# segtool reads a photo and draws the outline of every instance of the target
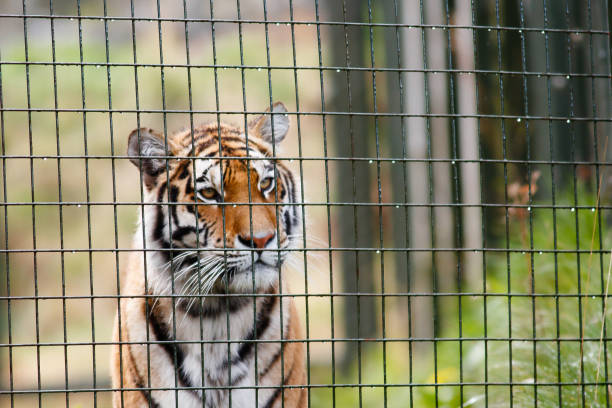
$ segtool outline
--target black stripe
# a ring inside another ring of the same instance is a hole
[[[226,314],[226,311],[233,313],[238,311],[253,302],[252,301],[251,297],[236,297],[232,296],[227,299],[223,296],[211,297],[203,298],[201,309],[198,301],[187,311],[185,303],[180,303],[179,307],[183,312],[187,312],[189,316],[193,318],[199,318],[201,313],[203,318],[214,319],[212,318],[217,318],[222,314]]]
[[[185,357],[183,351],[180,346],[175,343],[173,338],[170,333],[170,329],[156,314],[154,310],[154,300],[149,298],[148,302],[149,306],[149,323],[156,339],[160,342],[159,344],[167,354],[174,367],[178,377],[179,386],[183,387],[194,388],[190,380],[184,372],[182,368],[184,363]],[[199,397],[197,391],[193,389],[187,390],[193,393]]]
[[[264,369],[259,376],[261,378],[265,376],[270,370],[279,360],[283,352],[284,347],[284,343],[283,342],[269,363]]]
[[[279,175],[283,182],[284,189],[288,191],[289,197],[288,202],[295,205],[295,183],[291,172],[284,168],[278,167]],[[296,206],[291,204],[290,208],[286,208],[282,215],[283,217],[285,232],[288,235],[292,235],[293,229],[297,224],[297,220],[299,219]]]
[[[174,222],[175,228],[173,228],[172,239],[176,241],[181,241],[184,236],[190,233],[195,233],[196,231],[195,227],[189,226],[181,226],[179,220],[177,212],[177,205],[171,205],[170,210],[172,219]],[[178,198],[179,190],[177,186],[171,186],[169,192],[170,197],[169,198],[170,202],[178,202]]]
[[[271,296],[271,297],[264,299],[264,303],[257,319],[257,339],[259,339],[263,333],[268,327],[270,324],[270,314],[277,300],[275,296]],[[243,343],[238,352],[238,359],[232,359],[232,365],[237,363],[238,361],[246,359],[250,355],[255,343],[253,341],[248,343]],[[233,386],[239,383],[247,375],[247,371],[242,373],[231,379],[230,385]],[[280,346],[278,353],[272,359],[277,360],[281,355],[281,349],[283,345]],[[266,368],[265,372],[275,363],[273,361]],[[250,346],[249,350],[243,352],[243,348]],[[260,332],[260,323],[264,324],[263,325]],[[265,301],[270,301],[270,303],[266,305]],[[265,316],[260,316],[264,313],[265,311]],[[248,336],[252,336],[252,332]],[[284,332],[282,336],[286,336]],[[265,374],[265,373],[260,376],[260,378]],[[242,352],[245,355],[241,355]]]
[[[284,171],[285,175],[289,181],[288,184],[290,184],[289,189],[288,187],[289,193],[289,202],[293,204],[297,203],[296,202],[296,198],[295,194],[296,194],[295,180],[293,175],[290,171],[286,170]],[[293,218],[296,222],[297,223],[298,218],[299,220],[298,214],[298,210],[296,205],[292,205],[290,209],[293,213]]]
[[[281,393],[281,388],[276,388],[275,392],[272,395],[264,406],[264,408],[271,408],[273,405],[278,399]]]
[[[200,226],[199,224],[198,226],[199,230],[198,231],[200,235],[199,242],[199,247],[207,247],[208,245],[208,241],[210,233],[210,228],[215,225],[210,226],[206,225],[203,221]]]
[[[282,387],[278,387],[270,397],[264,406],[264,408],[272,408],[272,406],[280,396],[282,391]],[[289,383],[289,378],[291,378],[291,374],[293,374],[293,367],[295,367],[295,363],[289,371],[283,380],[283,386],[287,385],[288,381]]]
[[[285,175],[281,168],[277,168],[277,177],[282,183],[277,182],[281,188],[279,188],[280,194],[279,192],[279,197],[281,201],[284,200],[285,197],[288,190],[288,183],[287,183]]]
[[[188,226],[184,226],[186,227],[177,227],[173,232],[172,236],[173,240],[178,241],[182,241],[182,238],[186,235],[196,232],[194,227]]]
[[[202,151],[211,146],[215,144],[218,145],[218,140],[217,136],[213,136],[208,139],[202,142],[197,146],[196,147],[196,155],[199,155]]]
[[[153,227],[153,240],[157,241],[161,240],[164,232],[164,213],[163,209],[161,205],[158,205],[154,207],[157,211],[157,213],[155,216],[155,224]],[[157,202],[161,203],[164,198],[164,194],[166,191],[166,183],[163,183],[159,188],[157,192]]]
[[[281,341],[279,348],[273,357],[263,371],[259,375],[259,379],[263,378],[278,361],[283,354],[284,350],[285,343]],[[286,339],[287,337],[288,326],[290,325],[291,321],[291,315],[290,313],[287,322],[283,328],[282,339]]]
[[[171,256],[173,256],[171,251],[164,250],[162,251],[158,251],[156,252],[162,259],[162,263],[166,263],[170,261]],[[170,243],[164,239],[162,239],[159,243],[160,248],[163,249],[170,249]]]
[[[245,146],[246,148],[246,137],[234,136],[223,136],[222,138],[222,142],[239,142]],[[249,137],[248,144],[249,148],[252,148],[254,146],[258,149],[263,153],[267,152],[267,149],[262,145],[257,142],[251,137]],[[223,146],[224,150],[227,146]]]
[[[263,407],[266,408],[271,408],[281,395],[282,387],[278,387]],[[292,367],[287,374],[283,380],[283,386],[286,386],[288,383],[288,381],[292,374],[293,370],[293,365]]]
[[[169,202],[173,203],[177,203],[178,202],[178,198],[179,190],[176,186],[170,186],[169,195]],[[177,227],[179,226],[179,222],[177,214],[177,209],[178,205],[171,205],[170,208],[173,220]]]
[[[281,188],[279,198],[283,201],[286,195],[287,189],[285,185],[283,183],[282,190]]]
[[[248,358],[255,347],[255,340],[259,339],[270,325],[270,314],[278,301],[277,296],[269,296],[263,300],[263,304],[261,305],[261,309],[257,315],[257,320],[255,323],[255,327],[253,327],[238,350],[238,355],[232,358],[232,365],[233,365]],[[227,367],[227,361],[223,364]]]
[[[185,190],[185,194],[189,195],[189,194],[193,193],[193,184],[191,176],[188,176],[188,178],[186,182]]]
[[[157,201],[160,202],[160,203],[164,201],[164,195],[166,190],[167,184],[166,182],[165,182],[161,184],[159,188],[158,193]]]
[[[283,216],[285,224],[285,231],[286,235],[291,236],[293,227],[291,217],[288,209],[283,214]]]
[[[254,340],[258,339],[268,327],[270,323],[270,313],[278,301],[276,296],[265,297],[263,301],[262,308],[256,318],[255,327],[252,328],[241,344],[237,355],[233,357],[229,363],[227,360],[223,362],[222,369],[227,368],[230,364],[234,365],[248,358],[254,348],[255,344]]]
[[[160,204],[154,207],[157,211],[152,236],[155,241],[158,241],[162,239],[164,224],[163,208]],[[158,194],[158,202],[163,202],[163,196],[166,190],[166,183],[164,183],[159,187]]]
[[[199,155],[203,151],[213,145],[218,145],[218,135],[213,135],[208,139],[202,142],[196,146],[196,155]],[[230,131],[235,135],[225,135],[221,136],[222,143],[234,142],[238,142],[246,146],[246,137],[241,137],[239,132],[235,131]],[[248,143],[250,149],[253,145],[261,152],[268,155],[269,151],[264,146],[253,140],[250,136]],[[228,149],[233,149],[234,147],[222,145],[222,149],[226,154]],[[219,129],[213,129],[207,134],[217,131],[219,134]]]
[[[139,388],[141,393],[147,401],[148,403],[149,408],[161,408],[161,407],[157,402],[153,396],[150,390],[145,391],[144,388],[144,384],[140,381],[142,381],[139,376],[135,387]]]
[[[147,400],[149,408],[161,408],[160,406],[152,395],[150,390],[145,390],[144,382],[138,371],[134,357],[132,351],[132,344],[127,345],[128,351],[128,355],[130,362],[130,367],[128,368],[133,368],[133,374],[136,378],[136,387],[146,400]],[[129,333],[126,333],[126,340],[130,343]]]
[[[152,237],[154,241],[159,241],[163,239],[163,230],[165,225],[164,220],[163,209],[161,205],[158,205],[154,207],[157,211],[155,220],[155,224],[153,230]]]
[[[226,183],[228,182],[228,172],[231,167],[230,165],[225,165],[223,171],[223,182]]]
[[[185,161],[181,163],[177,169],[175,174],[178,174],[178,179],[183,179],[189,176],[189,161]]]
[[[270,323],[270,313],[278,301],[277,296],[272,296],[264,299],[263,301],[262,308],[258,314],[256,324],[239,348],[237,357],[239,362],[246,359],[252,351],[255,345],[253,341],[259,339],[263,333],[268,327]]]

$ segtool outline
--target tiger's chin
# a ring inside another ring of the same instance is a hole
[[[224,271],[219,274],[214,285],[212,285],[210,293],[222,294],[226,293],[233,294],[249,294],[266,292],[271,288],[275,287],[279,281],[286,255],[283,251],[280,255],[277,251],[265,251],[252,254],[244,255],[226,259],[216,254],[220,263],[226,265]]]
[[[254,263],[239,269],[230,274],[228,290],[232,293],[243,293],[245,294],[262,292],[274,286],[278,283],[280,276],[280,265],[271,265],[259,260]]]
[[[271,264],[259,259],[253,263],[249,262],[241,265],[228,266],[223,272],[219,274],[214,283],[210,282],[207,290],[205,284],[196,285],[192,283],[190,292],[194,295],[204,295],[211,294],[215,295],[230,294],[250,294],[267,292],[278,285],[283,261]],[[187,281],[191,280],[195,281],[194,277],[188,276]],[[199,273],[192,270],[191,275]]]

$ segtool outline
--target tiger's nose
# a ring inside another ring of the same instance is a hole
[[[238,237],[239,241],[244,245],[251,248],[256,249],[263,249],[273,240],[275,236],[275,232],[271,232],[273,233],[259,235],[257,234],[251,237],[247,237],[240,235]]]

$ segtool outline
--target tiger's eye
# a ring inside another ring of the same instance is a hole
[[[201,190],[200,193],[205,199],[212,200],[216,198],[218,194],[216,190],[217,189],[211,188],[213,187],[209,187]]]
[[[273,182],[273,179],[270,177],[266,177],[268,178],[263,179],[260,184],[260,187],[262,191],[270,188]]]

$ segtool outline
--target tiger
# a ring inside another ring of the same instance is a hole
[[[114,407],[284,407],[306,408],[308,402],[303,337],[296,307],[281,273],[281,267],[300,236],[301,215],[298,209],[298,179],[282,160],[276,160],[273,154],[289,131],[290,121],[285,104],[278,102],[246,125],[246,130],[219,121],[176,132],[167,136],[148,128],[135,129],[128,137],[127,157],[140,170],[143,202],[131,251],[125,264],[120,300],[114,328],[111,366]]]

